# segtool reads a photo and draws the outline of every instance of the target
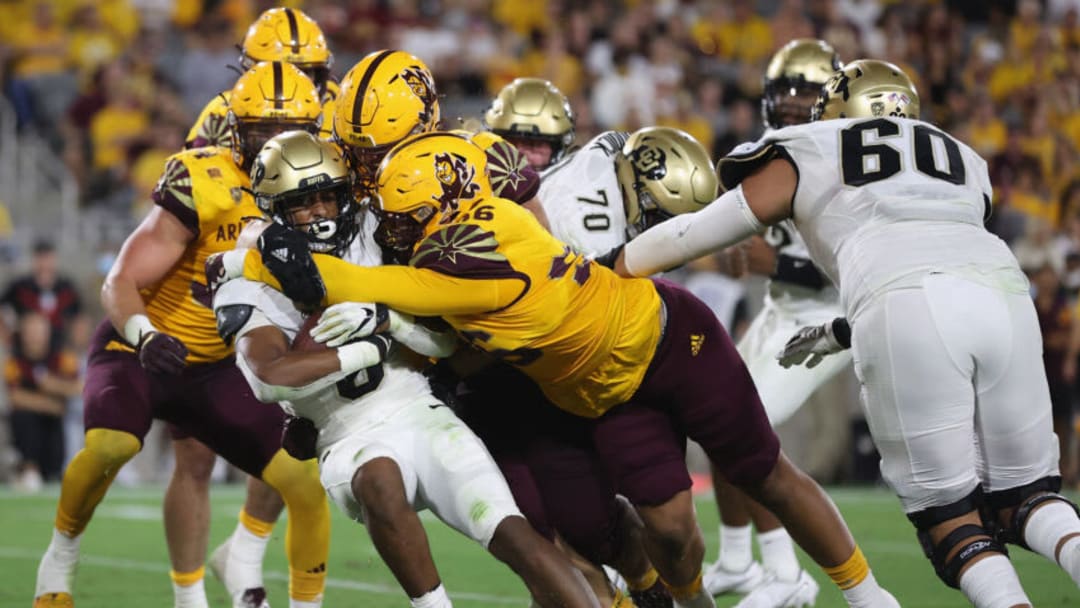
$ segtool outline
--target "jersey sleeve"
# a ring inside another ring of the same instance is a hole
[[[193,194],[191,171],[179,156],[175,155],[167,159],[164,171],[152,193],[153,202],[175,216],[190,230],[197,236],[200,231],[200,225]]]
[[[224,311],[230,307],[248,307],[241,317],[241,321],[229,333],[237,338],[255,329],[266,326],[278,327],[290,340],[297,334],[302,323],[302,316],[285,296],[264,284],[244,279],[238,279],[224,283],[215,295],[213,305],[219,324],[219,329],[225,315]]]
[[[231,143],[231,131],[228,126],[227,116],[228,110],[228,99],[226,93],[221,93],[213,98],[203,109],[186,136],[184,145],[185,149],[190,149],[209,146],[216,146],[229,147]]]
[[[791,163],[795,170],[797,181],[796,190],[792,203],[792,218],[798,217],[800,213],[811,213],[832,196],[841,183],[841,177],[838,173],[838,147],[819,147],[814,128],[820,126],[820,123],[811,123],[778,130],[763,143],[771,150],[771,160],[782,158]]]
[[[536,196],[540,186],[540,177],[537,171],[529,165],[526,158],[513,145],[493,133],[483,132],[473,136],[472,140],[486,152],[490,183],[496,196],[521,204],[527,202]]]
[[[329,255],[317,254],[313,256],[326,288],[325,306],[342,302],[376,302],[406,313],[422,316],[433,316],[480,313],[501,309],[514,302],[523,290],[520,280],[512,278],[479,278],[471,280],[432,269],[400,266],[361,267]],[[267,284],[279,290],[281,285],[264,266],[258,251],[250,250],[245,258],[244,277]]]

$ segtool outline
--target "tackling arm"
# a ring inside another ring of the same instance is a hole
[[[465,280],[430,270],[404,266],[361,267],[329,255],[317,254],[312,256],[325,285],[326,293],[323,304],[328,305],[343,302],[377,302],[402,312],[419,316],[440,316],[478,313],[492,311],[508,305],[521,293],[522,285],[519,279],[487,279]],[[243,277],[265,283],[281,291],[281,286],[264,264],[258,250],[248,250],[243,260]],[[231,263],[226,260],[225,266],[230,277],[237,274],[229,270]]]
[[[744,179],[739,186],[725,193],[704,209],[672,218],[646,231],[625,245],[615,262],[615,269],[621,276],[649,276],[734,244],[763,230],[765,225],[772,224],[791,216],[791,204],[796,191],[798,178],[793,165],[786,159],[772,160],[756,173]]]

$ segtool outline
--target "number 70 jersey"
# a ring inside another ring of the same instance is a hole
[[[627,133],[608,131],[595,137],[567,158],[542,173],[538,196],[550,223],[552,233],[578,253],[591,257],[604,253],[626,242],[626,214],[615,168],[615,155],[627,140]]]
[[[763,146],[776,146],[797,168],[798,184],[792,210],[794,221],[814,261],[838,285],[847,315],[852,318],[866,300],[883,290],[919,285],[928,272],[960,273],[974,279],[1018,289],[1027,287],[1014,256],[1004,242],[983,227],[990,210],[991,188],[985,161],[967,146],[926,122],[899,118],[827,120],[785,128],[772,133],[748,156],[771,157],[761,153]]]

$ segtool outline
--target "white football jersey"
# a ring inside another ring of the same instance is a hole
[[[352,374],[338,373],[336,383],[306,398],[279,404],[290,414],[311,419],[319,431],[319,449],[348,435],[362,417],[370,418],[373,409],[390,412],[419,401],[439,403],[431,393],[426,376],[402,363],[399,347],[393,347],[385,363]],[[214,299],[214,308],[235,304],[252,305],[256,310],[236,338],[258,327],[274,325],[292,342],[306,319],[286,296],[265,284],[237,278],[222,285]],[[343,259],[361,266],[382,265],[382,251],[374,241],[373,234],[376,223],[371,215],[361,212],[361,229]]]
[[[788,264],[783,264],[775,276],[771,277],[766,287],[765,301],[766,305],[775,305],[794,313],[814,309],[839,307],[839,292],[833,283],[826,279],[824,286],[820,287],[808,285],[806,281],[801,279],[802,273],[795,272],[787,273]],[[791,266],[798,271],[803,265],[816,270],[805,243],[792,220],[784,220],[767,228],[763,236],[766,242],[776,250],[778,256],[785,256],[791,259]],[[759,140],[740,144],[731,151],[730,155],[735,156],[751,154],[760,148],[776,130],[770,128]],[[815,272],[806,273],[813,277]]]
[[[958,274],[1012,291],[1027,290],[1027,282],[1007,244],[984,228],[984,217],[989,211],[991,187],[985,161],[973,150],[926,122],[899,118],[829,120],[784,128],[767,136],[762,143],[780,145],[796,166],[799,179],[793,203],[793,220],[813,259],[840,289],[843,305],[849,317],[854,317],[863,302],[882,290],[919,284],[927,274],[937,271]]]
[[[615,155],[627,140],[628,133],[609,131],[596,136],[580,149],[542,173],[538,196],[550,223],[552,233],[578,252],[590,257],[605,253],[626,241],[626,213],[615,170]]]

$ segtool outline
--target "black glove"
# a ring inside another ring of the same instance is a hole
[[[325,285],[310,252],[308,238],[303,234],[275,222],[269,224],[258,239],[258,248],[261,254],[263,263],[280,284],[282,293],[291,299],[301,310],[313,310],[320,307],[326,293]]]
[[[625,246],[624,244],[616,247],[596,257],[593,261],[610,269],[614,269],[616,261]]]
[[[284,424],[281,443],[283,448],[289,455],[298,460],[307,460],[317,457],[316,444],[319,431],[310,419],[287,415]]]
[[[185,359],[188,353],[187,347],[178,339],[168,334],[156,331],[152,331],[142,335],[136,347],[136,352],[141,366],[149,372],[154,373],[177,375],[183,371],[186,365]]]

